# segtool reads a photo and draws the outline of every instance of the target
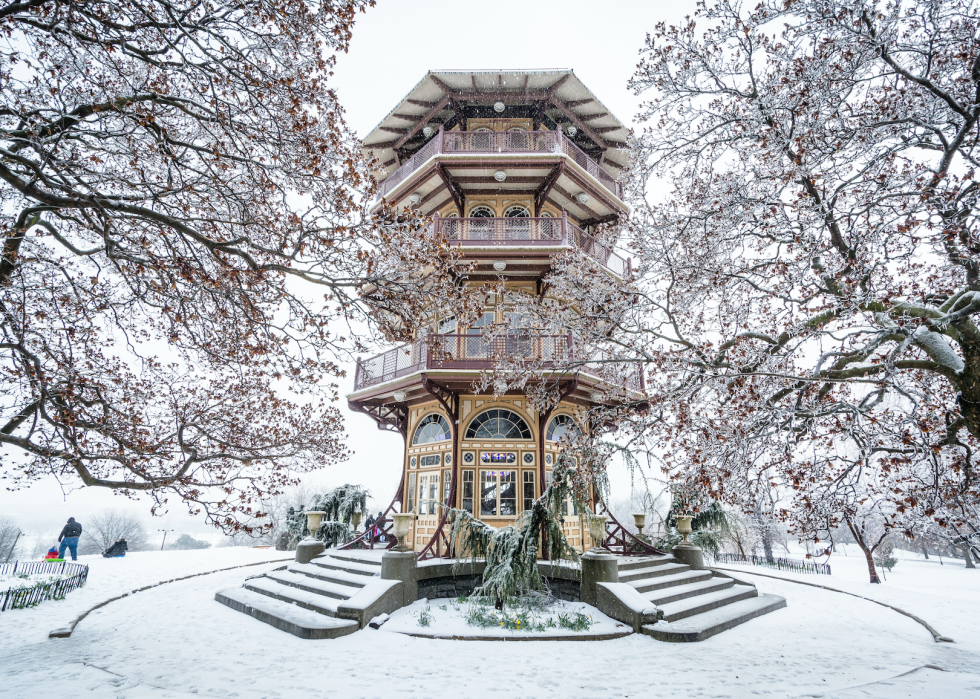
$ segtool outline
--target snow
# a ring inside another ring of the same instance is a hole
[[[920,326],[915,332],[913,337],[918,344],[923,347],[929,356],[935,361],[951,369],[957,373],[962,373],[965,367],[963,360],[954,350],[945,336],[929,330],[924,326]]]
[[[570,614],[579,613],[589,617],[593,623],[588,631],[574,631],[557,627],[531,633],[498,627],[483,628],[467,624],[465,618],[466,604],[460,604],[450,599],[422,599],[393,613],[388,621],[381,627],[381,631],[408,634],[430,635],[434,637],[451,638],[497,637],[507,639],[532,637],[541,638],[617,634],[630,630],[625,625],[607,616],[594,607],[580,602],[559,602],[552,608],[535,615],[537,620],[546,623],[548,618],[556,619],[559,613]],[[419,624],[419,615],[425,609],[432,618],[429,626],[424,627]]]
[[[54,582],[69,576],[54,574],[35,574],[26,576],[12,575],[0,576],[0,593],[10,589],[28,587],[32,587],[39,584],[45,584]]]
[[[751,575],[752,571],[779,574],[747,565],[741,576],[758,584],[760,591],[785,597],[789,606],[696,644],[668,644],[640,635],[599,642],[534,641],[519,643],[432,640],[385,632],[392,620],[378,630],[366,629],[335,640],[302,640],[215,602],[216,590],[240,586],[245,578],[283,565],[270,563],[170,583],[118,600],[90,614],[68,639],[48,640],[47,631],[66,624],[81,610],[126,590],[181,575],[285,557],[279,552],[246,548],[136,554],[117,560],[81,560],[92,565],[88,585],[62,601],[0,614],[0,693],[5,698],[53,699],[66,696],[139,698],[238,697],[244,699],[309,697],[510,696],[559,697],[832,697],[894,699],[909,696],[954,699],[980,696],[980,631],[972,627],[980,616],[980,570],[964,571],[962,562],[900,561],[884,585],[871,586],[860,573],[864,558],[833,556],[833,576],[783,576],[840,587],[892,603],[924,618],[957,643],[935,643],[927,630],[909,618],[872,603],[838,593]]]

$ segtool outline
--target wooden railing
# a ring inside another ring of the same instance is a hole
[[[618,182],[599,164],[591,158],[574,143],[566,137],[562,137],[559,142],[562,152],[567,155],[591,175],[602,183],[604,187],[621,199],[622,197],[622,183]]]
[[[575,246],[621,278],[627,277],[631,272],[631,262],[613,251],[612,247],[599,242],[595,237],[583,231],[564,215],[560,218],[490,218],[454,218],[440,217],[436,213],[430,232],[434,227],[449,242],[464,246]]]
[[[385,197],[410,175],[435,155],[443,153],[450,154],[490,154],[557,153],[566,155],[584,169],[607,189],[621,199],[622,195],[622,184],[618,182],[598,163],[589,156],[559,130],[553,131],[509,131],[501,132],[479,131],[472,132],[460,131],[446,132],[440,125],[439,132],[408,160],[378,185],[378,198]]]
[[[556,364],[572,358],[572,335],[545,335],[530,330],[527,334],[516,334],[487,338],[482,333],[433,335],[421,338],[368,359],[357,361],[354,385],[354,391],[427,369],[442,369],[481,370],[491,368],[503,358],[520,359],[535,363]]]
[[[567,244],[565,218],[440,218],[436,216],[437,229],[449,242],[465,245],[508,245],[519,243],[556,246]]]

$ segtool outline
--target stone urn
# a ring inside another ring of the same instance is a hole
[[[604,515],[587,514],[587,518],[588,530],[593,543],[593,550],[602,550],[602,543],[605,537],[605,523],[608,518]]]
[[[679,545],[688,546],[693,545],[689,542],[688,537],[692,532],[692,524],[693,516],[689,515],[679,515],[677,518],[677,529],[679,533],[683,535],[683,540]]]
[[[394,550],[401,551],[411,551],[412,548],[408,539],[410,534],[415,514],[411,512],[405,513],[392,513],[393,525],[393,535],[398,539],[398,543]]]
[[[360,523],[362,516],[362,512],[353,512],[351,518],[351,522],[353,526],[355,534]]]
[[[307,527],[311,536],[315,535],[315,532],[321,527],[322,519],[326,513],[323,511],[306,511],[307,521]]]
[[[632,515],[638,534],[642,535],[645,524],[645,513],[632,513]]]

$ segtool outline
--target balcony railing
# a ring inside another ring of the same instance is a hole
[[[612,248],[600,242],[564,217],[558,218],[451,218],[441,217],[436,214],[433,225],[447,241],[463,246],[575,246],[620,277],[627,277],[631,269],[630,261],[614,252]]]
[[[575,359],[572,334],[548,335],[531,330],[524,334],[509,334],[487,338],[482,333],[431,335],[421,338],[368,359],[358,359],[354,384],[355,391],[422,371],[439,369],[480,370],[491,369],[505,358],[509,361],[524,361],[543,369],[567,365]],[[625,367],[612,362],[592,363],[586,362],[582,370],[597,377],[605,383],[638,391],[644,390],[645,385],[642,366],[636,364]]]
[[[383,198],[433,156],[440,153],[453,154],[466,153],[478,154],[559,153],[567,155],[617,197],[622,198],[622,184],[618,182],[574,143],[562,134],[560,130],[550,131],[465,132],[461,131],[445,132],[441,126],[439,132],[398,169],[379,184],[378,196]]]
[[[491,368],[503,358],[523,360],[544,366],[555,365],[573,358],[571,335],[546,335],[530,331],[526,334],[507,335],[488,338],[481,334],[457,334],[429,335],[365,360],[357,359],[354,391],[428,369],[482,370]]]
[[[564,219],[544,217],[538,218],[454,218],[436,217],[439,232],[449,241],[463,245],[513,245],[518,243],[556,246],[564,244],[566,240]]]

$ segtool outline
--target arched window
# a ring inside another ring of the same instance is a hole
[[[514,205],[506,208],[504,215],[505,218],[526,218],[530,217],[528,209],[522,205]]]
[[[512,411],[504,409],[490,409],[477,416],[469,425],[465,435],[465,439],[515,439],[528,440],[532,438],[530,429],[527,424],[522,418]]]
[[[581,431],[579,427],[572,417],[567,415],[558,415],[551,420],[546,432],[546,441],[559,441],[566,436],[575,437],[580,435]]]
[[[413,445],[426,444],[441,441],[445,441],[450,439],[450,428],[446,419],[438,414],[431,414],[422,419],[415,432],[413,439]]]
[[[479,205],[472,208],[469,213],[469,218],[491,218],[495,217],[495,211],[488,206],[483,205]]]

